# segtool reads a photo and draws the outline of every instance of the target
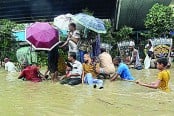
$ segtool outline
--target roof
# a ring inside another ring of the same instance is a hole
[[[0,19],[6,18],[17,22],[33,22],[38,20],[39,19],[47,19],[44,21],[49,21],[53,20],[53,18],[61,14],[70,13],[74,14],[77,13],[82,12],[82,9],[88,8],[89,10],[94,12],[94,16],[102,19],[111,18],[114,14],[114,12],[116,4],[116,0],[0,0]]]
[[[3,18],[12,20],[21,23],[26,23],[33,22],[41,20],[46,21],[53,21],[53,18],[59,15],[69,13],[75,14],[83,11],[81,10],[86,8],[90,9],[88,10],[94,12],[94,16],[103,19],[112,19],[112,23],[115,29],[118,29],[125,25],[132,27],[135,29],[143,29],[144,27],[144,20],[150,8],[156,3],[160,3],[165,5],[174,4],[174,0],[121,0],[0,0],[0,19],[4,19]]]
[[[135,29],[139,29],[137,30],[144,28],[144,20],[146,16],[146,15],[149,11],[150,8],[156,3],[167,5],[169,5],[171,2],[171,0],[143,0],[145,1],[141,0],[137,0],[136,2],[132,2],[135,0],[122,0],[122,2],[120,4],[120,12],[117,14],[119,14],[118,19],[118,23],[117,27],[120,28],[125,25],[132,27]]]

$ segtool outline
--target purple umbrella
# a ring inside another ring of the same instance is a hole
[[[57,30],[53,28],[50,24],[43,22],[36,22],[26,29],[26,41],[30,44],[37,50],[48,50],[48,51],[52,50],[55,46],[59,44],[59,35]]]

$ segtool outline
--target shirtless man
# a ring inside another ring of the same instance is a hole
[[[131,59],[129,64],[132,65],[130,64],[134,64],[134,68],[140,70],[142,69],[142,66],[140,60],[139,53],[137,49],[135,49],[135,43],[132,41],[131,40],[129,47],[130,51],[132,52],[131,56],[130,60]]]

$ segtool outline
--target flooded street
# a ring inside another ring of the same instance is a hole
[[[1,116],[24,116],[22,115],[31,116],[92,116],[139,116],[153,116],[173,116],[174,112],[174,98],[174,74],[171,73],[171,77],[170,86],[172,90],[170,93],[166,93],[159,90],[151,89],[146,88],[135,84],[136,83],[123,81],[118,80],[114,82],[105,81],[104,90],[95,89],[89,86],[85,85],[72,86],[62,85],[58,83],[54,84],[49,81],[38,83],[26,82],[16,79],[19,73],[13,74],[6,74],[2,68],[0,71],[0,112]],[[155,80],[158,72],[159,71],[151,69],[149,70],[144,70],[140,71],[136,70],[131,70],[131,71],[136,79],[140,79],[146,82],[149,82]]]

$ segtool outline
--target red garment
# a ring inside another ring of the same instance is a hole
[[[39,77],[38,72],[38,68],[35,66],[28,66],[24,69],[23,70],[21,73],[20,77],[22,77],[26,78],[27,81],[38,82],[42,81],[41,80],[41,77]]]

